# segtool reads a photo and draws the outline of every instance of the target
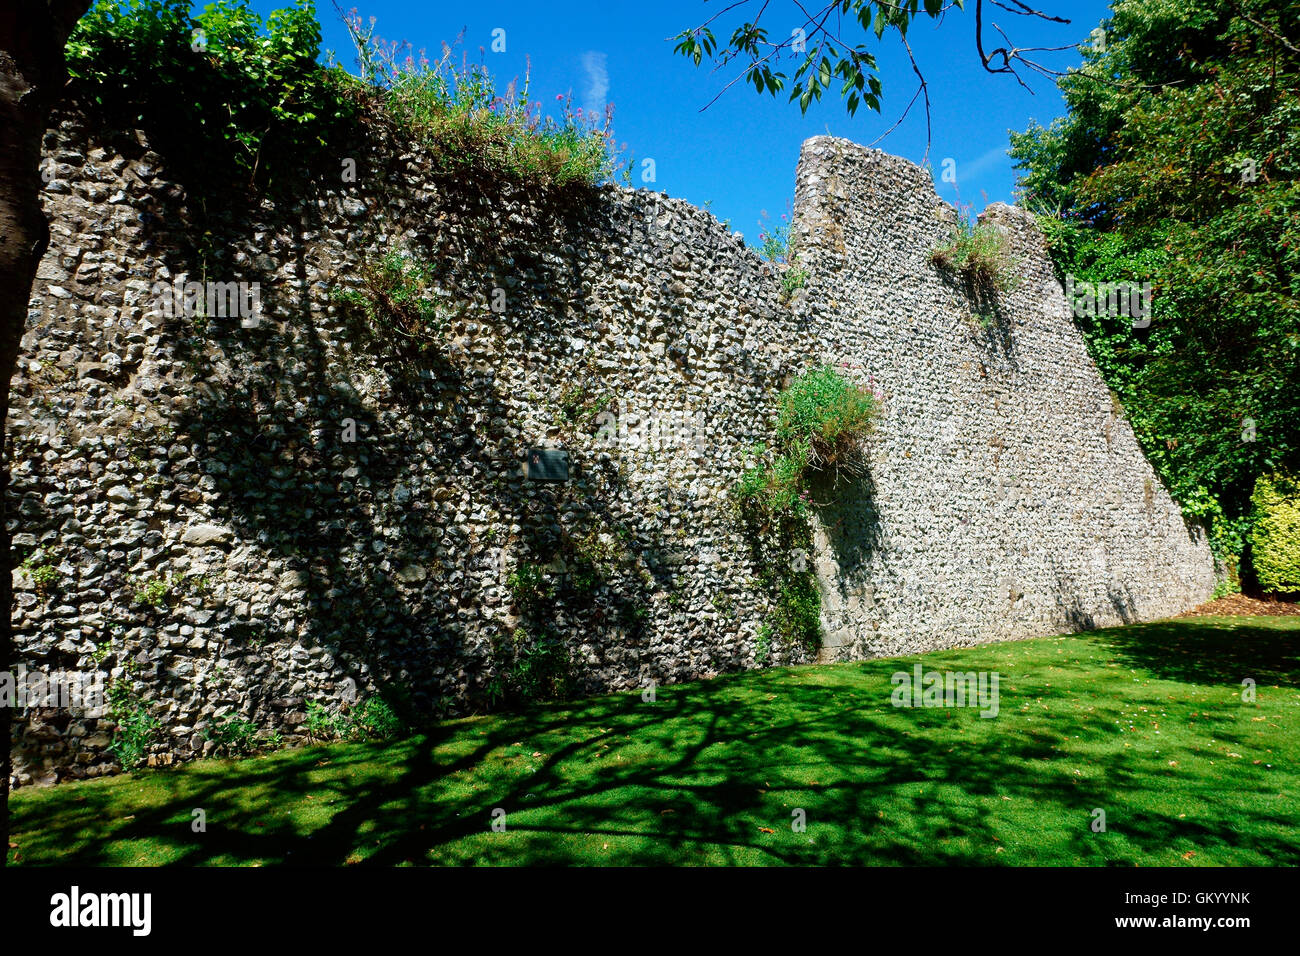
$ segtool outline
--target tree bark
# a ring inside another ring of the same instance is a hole
[[[5,402],[0,408],[0,434],[5,434],[5,457],[0,472],[0,606],[0,672],[13,669],[11,537],[4,504],[9,474],[7,423],[9,390],[25,325],[27,307],[38,264],[48,244],[49,232],[40,204],[41,178],[39,168],[42,141],[50,111],[67,80],[63,48],[76,22],[88,10],[91,0],[21,0],[0,7],[0,375],[5,387]],[[6,862],[9,854],[9,783],[11,771],[11,726],[13,706],[0,706],[0,836],[0,864]]]

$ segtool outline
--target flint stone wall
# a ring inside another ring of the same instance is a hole
[[[1146,459],[1126,418],[1089,357],[1032,215],[1021,209],[993,203],[980,218],[1006,234],[1014,287],[993,296],[930,264],[930,250],[949,241],[956,211],[938,199],[928,174],[908,161],[824,135],[803,144],[797,174],[794,241],[810,278],[793,308],[831,362],[870,371],[886,412],[871,444],[870,474],[852,494],[838,494],[819,512],[817,565],[822,588],[827,660],[885,656],[1148,620],[1173,615],[1209,598],[1216,579],[1203,528],[1188,525]]]
[[[1089,361],[1032,222],[1001,206],[988,214],[1008,227],[1025,282],[999,301],[987,327],[971,320],[972,298],[926,260],[946,232],[945,212],[921,170],[904,161],[823,136],[806,143],[799,165],[794,231],[809,284],[785,304],[778,275],[707,213],[661,194],[610,187],[559,199],[497,185],[491,194],[433,173],[429,157],[378,136],[355,147],[358,181],[313,183],[293,198],[206,216],[140,134],[103,132],[71,112],[46,137],[52,241],[38,273],[10,407],[10,514],[17,554],[38,551],[57,571],[52,583],[15,570],[17,659],[31,670],[96,670],[129,683],[162,729],[150,757],[161,764],[212,752],[204,729],[232,715],[294,740],[311,701],[333,707],[380,694],[423,716],[447,716],[491,706],[490,686],[516,632],[553,634],[571,654],[580,692],[630,691],[749,667],[810,661],[809,648],[760,646],[758,630],[770,607],[754,580],[761,570],[726,505],[752,446],[770,437],[776,392],[810,362],[830,359],[885,396],[869,480],[836,491],[819,515],[814,563],[824,590],[825,660],[909,652],[1164,616],[1204,600],[1214,583],[1204,536],[1185,526]],[[400,342],[373,340],[348,321],[334,296],[395,248],[437,263],[445,346],[414,364]],[[14,729],[16,785],[114,772],[110,722],[73,707],[23,710]],[[158,314],[157,289],[189,279],[260,284],[258,323]],[[507,577],[524,563],[550,566],[558,594],[542,613],[519,605]],[[525,448],[566,447],[572,468],[566,484],[529,484],[520,473]],[[603,575],[592,587],[555,574],[595,553]],[[171,584],[156,605],[140,599],[156,581]]]

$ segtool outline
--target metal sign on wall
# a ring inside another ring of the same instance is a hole
[[[529,481],[552,482],[566,482],[569,477],[569,463],[568,452],[560,449],[533,448],[527,451],[524,467],[524,475]]]

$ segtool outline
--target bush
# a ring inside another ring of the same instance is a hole
[[[104,112],[109,121],[144,129],[168,159],[184,158],[205,185],[231,180],[231,166],[244,181],[267,181],[274,169],[301,174],[304,160],[332,138],[338,124],[352,120],[356,110],[343,94],[338,71],[326,70],[317,61],[322,33],[311,0],[297,0],[293,6],[271,12],[265,20],[248,8],[247,0],[218,0],[194,15],[189,0],[99,0],[78,23],[66,46],[67,63],[74,96]]]
[[[107,749],[118,759],[123,768],[129,770],[137,766],[143,759],[157,735],[160,724],[149,712],[135,691],[129,678],[120,678],[111,684],[108,691],[110,718],[115,725],[114,736]]]
[[[215,743],[219,751],[228,756],[243,756],[253,753],[256,749],[257,726],[253,722],[234,716],[230,716],[212,722],[203,733],[204,738]]]
[[[788,450],[787,455],[794,464],[819,470],[833,470],[859,474],[863,471],[863,441],[874,425],[878,410],[874,396],[856,387],[831,366],[825,365],[804,372],[778,399],[777,439]]]
[[[1254,509],[1254,525],[1250,534],[1252,563],[1260,586],[1266,591],[1300,591],[1300,484],[1286,475],[1261,476],[1257,481],[1251,501]]]
[[[940,268],[960,274],[976,289],[1006,291],[1012,284],[1011,262],[1006,251],[1006,239],[1001,230],[993,224],[981,224],[974,222],[967,216],[960,216],[952,238],[948,244],[934,248],[930,255],[930,261]]]
[[[494,706],[501,704],[521,706],[544,700],[558,700],[568,697],[572,689],[571,661],[568,649],[563,640],[549,631],[543,630],[535,636],[518,627],[512,634],[508,642],[501,642],[496,649],[496,674],[487,688],[490,703]]]
[[[120,715],[117,719],[117,726],[108,749],[118,760],[124,769],[132,769],[141,762],[156,736],[159,726],[159,722],[142,707],[138,707]]]
[[[326,741],[335,739],[340,736],[341,716],[332,713],[323,705],[317,702],[311,701],[306,704],[306,719],[304,723],[304,728],[309,738],[318,741]]]
[[[363,90],[402,131],[428,146],[445,169],[463,172],[476,169],[545,187],[578,184],[594,185],[612,178],[618,169],[614,157],[611,106],[601,117],[573,107],[570,97],[557,96],[564,103],[561,117],[542,116],[541,103],[529,100],[529,76],[499,92],[487,67],[456,60],[454,45],[442,44],[442,56],[435,62],[427,59],[422,50],[417,60],[410,44],[386,42],[376,36],[374,18],[365,24],[355,11],[344,18],[355,47]]]
[[[307,702],[304,729],[309,737],[314,741],[347,740],[384,740],[398,736],[408,729],[406,724],[382,697],[369,697],[345,712],[333,712],[323,705],[316,702]]]
[[[429,148],[441,169],[459,175],[474,170],[540,187],[601,183],[616,176],[610,108],[601,116],[586,114],[564,97],[561,117],[542,116],[542,103],[529,100],[528,79],[499,93],[487,68],[457,59],[446,43],[436,63],[413,55],[410,43],[384,43],[355,12],[343,18],[357,50],[360,77],[319,61],[321,30],[313,0],[300,0],[263,18],[249,8],[249,0],[216,0],[194,14],[188,0],[98,0],[75,28],[66,49],[73,96],[124,129],[144,128],[154,147],[171,161],[183,161],[195,185],[209,190],[223,182],[239,187],[310,175],[336,156],[320,147],[349,140],[360,119],[379,120]]]
[[[779,396],[775,454],[762,445],[757,451],[763,460],[744,472],[734,494],[743,513],[769,524],[772,519],[786,517],[803,520],[811,499],[807,483],[812,472],[859,475],[866,471],[865,440],[879,414],[877,399],[851,383],[833,367],[824,365],[807,370]]]
[[[384,740],[399,736],[406,728],[405,724],[389,704],[380,697],[370,697],[353,709],[349,715],[350,720],[346,736],[356,739]]]

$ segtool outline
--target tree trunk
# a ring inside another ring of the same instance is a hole
[[[38,200],[42,183],[39,168],[41,145],[49,114],[66,81],[63,48],[74,25],[90,6],[90,0],[23,0],[0,7],[0,379],[4,383],[5,401],[0,410],[0,434],[6,434],[4,463],[0,470],[0,601],[0,673],[13,669],[11,536],[3,503],[9,475],[7,424],[9,389],[22,337],[35,272],[48,243],[49,231]],[[9,793],[12,707],[0,706],[0,754],[4,754],[0,775],[0,862],[6,861],[9,853]]]

